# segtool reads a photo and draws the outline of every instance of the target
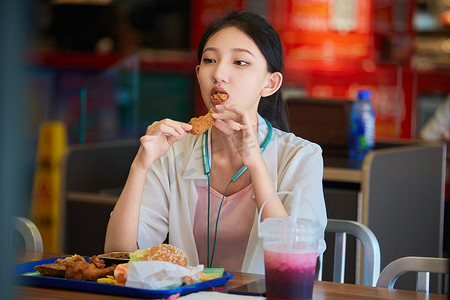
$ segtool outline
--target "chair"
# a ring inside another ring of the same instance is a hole
[[[377,283],[377,287],[385,287],[391,289],[393,289],[396,282],[399,277],[408,272],[417,272],[416,287],[416,291],[428,293],[430,292],[430,273],[449,274],[449,268],[450,258],[416,257],[410,256],[396,259],[387,265],[383,270],[380,275]]]
[[[103,142],[79,145],[73,145],[68,148],[62,162],[60,217],[59,226],[60,230],[59,243],[59,252],[66,253],[77,253],[81,255],[89,255],[103,253],[104,249],[104,239],[110,214],[113,209],[127,178],[131,164],[139,148],[140,144],[138,140],[130,140],[127,141]]]
[[[38,228],[36,226],[32,221],[24,217],[13,217],[13,224],[12,228],[16,230],[20,233],[23,238],[25,242],[25,247],[26,251],[35,252],[43,252],[43,243],[41,235]]]
[[[333,282],[344,283],[345,264],[346,244],[346,235],[350,234],[360,241],[362,245],[364,254],[363,257],[363,268],[362,285],[371,286],[375,286],[380,272],[381,257],[379,244],[377,239],[373,232],[368,227],[361,223],[348,220],[328,219],[327,227],[326,227],[325,232],[331,232],[335,233],[335,248],[334,255],[333,278]],[[322,280],[322,269],[323,259],[322,255],[319,259],[319,269],[316,276],[316,280]]]

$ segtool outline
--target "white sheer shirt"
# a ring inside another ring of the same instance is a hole
[[[420,135],[425,140],[439,140],[443,138],[445,133],[450,137],[450,96],[448,96],[446,100],[437,108],[434,114],[431,119],[427,121],[427,122],[422,129]]]
[[[196,186],[202,185],[207,186],[207,180],[202,167],[202,149],[201,136],[188,135],[182,140],[174,144],[166,154],[152,164],[148,171],[141,203],[138,237],[138,246],[141,250],[162,243],[169,235],[169,243],[181,249],[187,254],[190,266],[199,264],[196,244],[193,232],[196,206],[198,198]],[[299,214],[310,218],[316,214],[324,231],[327,222],[327,218],[322,186],[323,168],[322,150],[318,145],[286,132],[274,128],[272,138],[262,155],[266,163],[276,191],[293,191],[295,185],[300,184],[302,188],[302,194],[311,205],[302,207]],[[264,262],[262,241],[258,236],[258,216],[255,212],[252,226],[241,271],[246,272],[264,274]],[[258,139],[261,144],[268,132],[268,128],[263,119],[258,115]],[[279,196],[289,215],[292,209],[293,197]],[[319,244],[319,255],[326,249],[325,242],[322,238]],[[208,144],[209,154],[212,146]]]

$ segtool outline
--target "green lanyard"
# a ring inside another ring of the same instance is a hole
[[[213,246],[211,257],[211,261],[210,258],[210,198],[210,169],[208,149],[208,131],[205,131],[202,136],[202,161],[204,173],[207,177],[208,183],[208,207],[207,230],[207,267],[210,268],[212,267],[215,249],[219,218],[222,206],[225,196],[227,190],[229,186],[232,182],[236,182],[246,171],[248,168],[244,165],[232,176],[229,182],[226,187],[221,200],[218,212],[215,226]],[[268,127],[268,133],[266,137],[260,146],[260,152],[262,153],[265,149],[269,143],[273,133],[273,128],[271,124],[268,120],[264,119]]]

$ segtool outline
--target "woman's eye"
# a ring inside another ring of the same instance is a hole
[[[238,60],[234,62],[236,63],[234,64],[241,66],[249,65],[248,64],[246,61]]]
[[[215,62],[213,59],[205,58],[204,57],[203,61],[205,64],[209,64]]]

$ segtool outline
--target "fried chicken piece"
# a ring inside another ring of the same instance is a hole
[[[53,263],[51,264],[44,264],[33,267],[34,271],[35,270],[42,274],[41,275],[45,276],[54,277],[65,277],[66,268],[64,264],[60,263]]]
[[[214,120],[212,116],[213,112],[214,113],[212,109],[210,109],[208,113],[206,115],[192,118],[189,122],[190,125],[192,125],[192,129],[188,132],[195,135],[199,135],[210,128],[214,125]]]
[[[94,255],[90,259],[89,263],[84,260],[79,260],[68,262],[66,266],[65,278],[69,279],[87,281],[92,281],[96,282],[98,278],[106,277],[108,275],[114,275],[114,270],[117,266],[115,265],[105,268],[105,262]]]
[[[68,257],[64,259],[57,259],[54,263],[48,264],[36,265],[38,266],[33,267],[33,269],[41,273],[41,275],[45,276],[54,277],[65,277],[66,268],[66,264],[70,262],[80,261],[84,261],[84,258],[83,258],[77,254],[70,257]]]
[[[81,256],[77,254],[74,255],[69,257],[67,257],[63,259],[58,259],[53,263],[57,264],[61,264],[65,265],[70,262],[80,261],[84,261],[84,258]]]

